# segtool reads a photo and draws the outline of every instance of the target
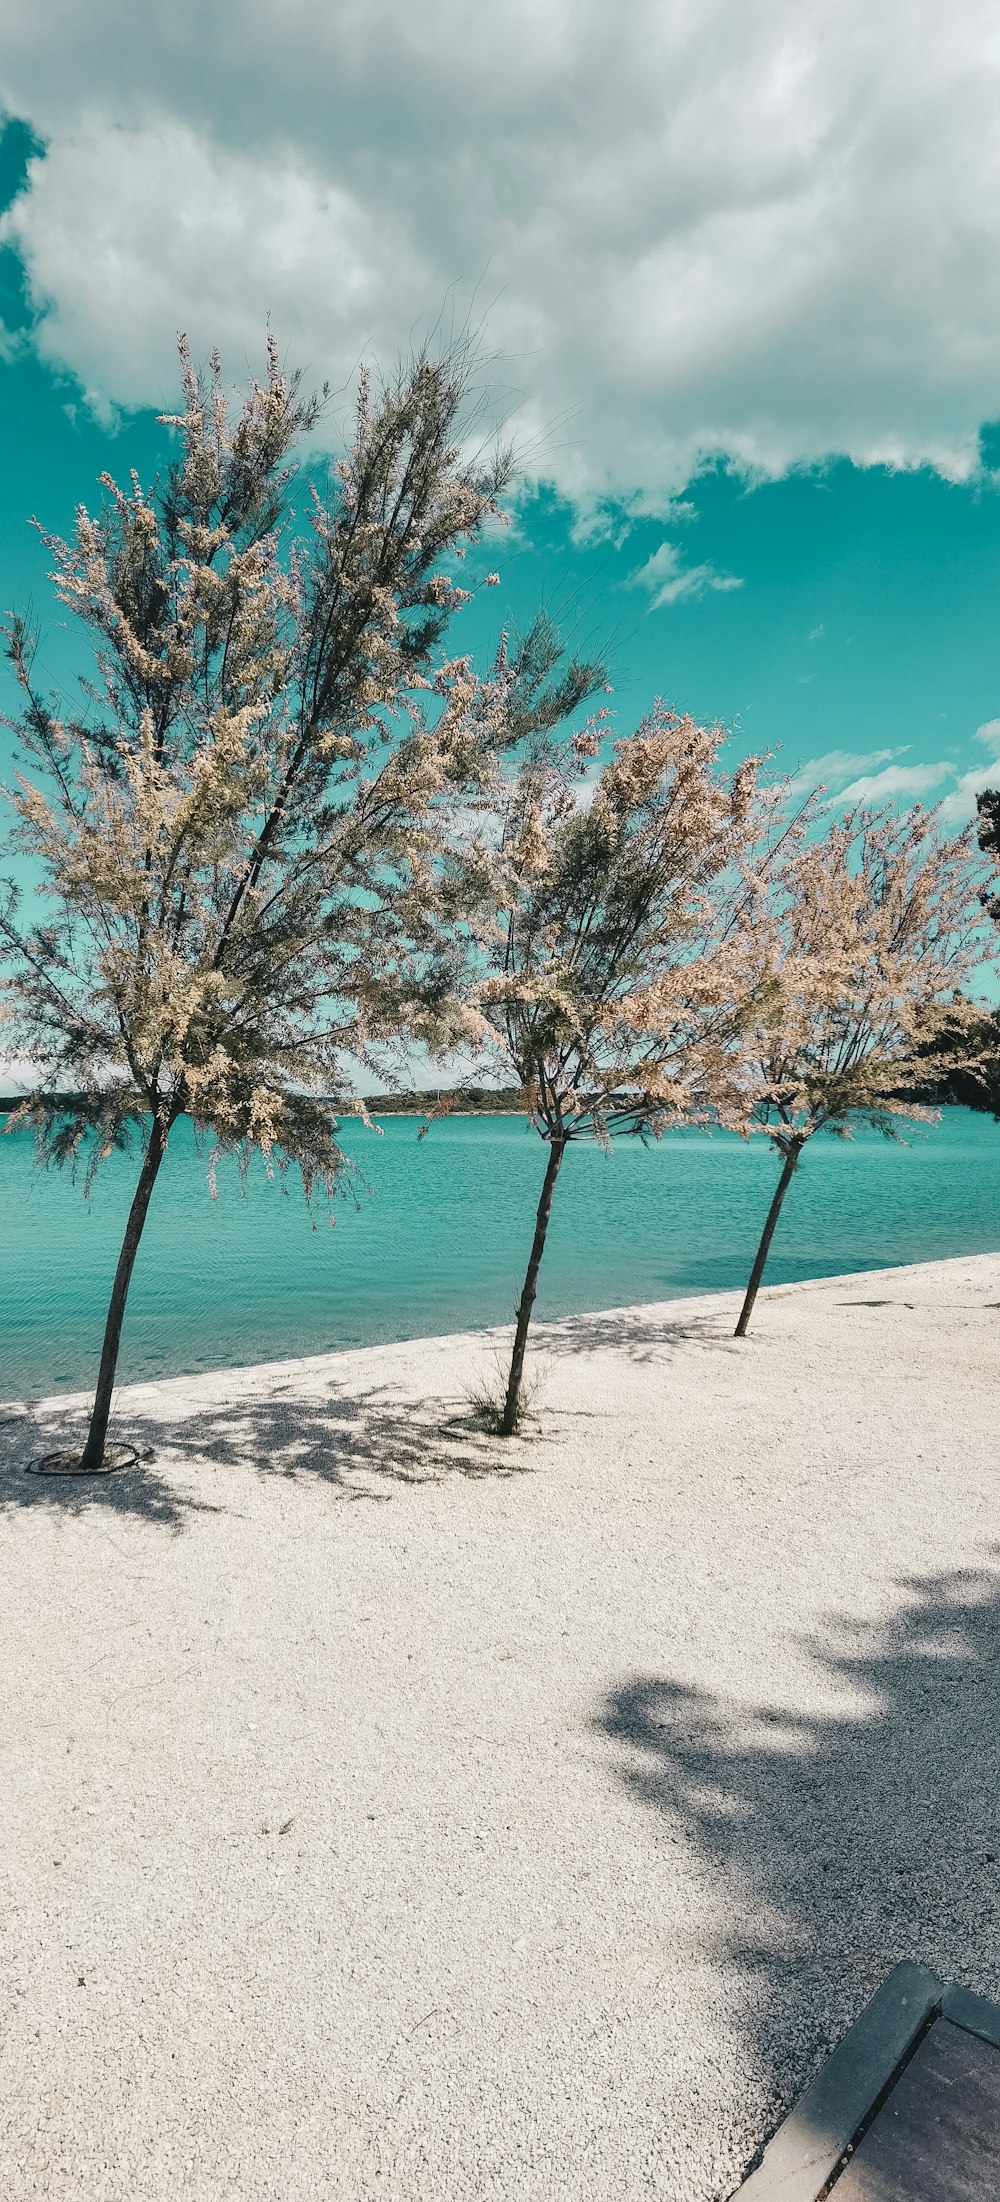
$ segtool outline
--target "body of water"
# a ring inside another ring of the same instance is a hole
[[[122,1382],[482,1327],[513,1318],[546,1157],[542,1141],[522,1118],[458,1117],[439,1121],[421,1141],[414,1120],[390,1117],[378,1133],[353,1120],[342,1128],[342,1144],[357,1167],[356,1195],[335,1200],[332,1230],[322,1201],[309,1218],[296,1177],[284,1189],[255,1158],[245,1188],[232,1161],[219,1166],[217,1201],[207,1190],[207,1147],[199,1152],[189,1122],[177,1125],[154,1195],[132,1282],[119,1367]],[[570,1148],[559,1179],[536,1308],[542,1318],[743,1285],[778,1173],[767,1141],[678,1131],[646,1149],[635,1139],[618,1140],[611,1157],[585,1143]],[[910,1145],[897,1146],[862,1128],[851,1142],[819,1137],[810,1144],[785,1204],[765,1278],[770,1283],[1000,1248],[1000,1126],[966,1110],[946,1109],[939,1125],[912,1130]],[[89,1202],[65,1172],[37,1168],[30,1132],[0,1136],[0,1397],[34,1397],[93,1384],[110,1285],[139,1159],[116,1155],[101,1171]]]

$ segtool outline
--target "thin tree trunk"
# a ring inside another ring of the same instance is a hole
[[[764,1270],[768,1253],[783,1202],[801,1153],[801,1141],[789,1146],[777,1187],[770,1206],[751,1273],[746,1293],[734,1335],[741,1338],[745,1336]]]
[[[513,1434],[516,1424],[528,1329],[536,1293],[537,1281],[550,1215],[555,1184],[567,1142],[563,1138],[550,1141],[549,1154],[541,1194],[538,1205],[532,1246],[517,1314],[513,1352],[505,1403],[500,1426],[501,1434],[507,1436]]]
[[[129,1214],[111,1293],[94,1404],[87,1438],[80,1464],[83,1471],[97,1472],[103,1462],[125,1308],[133,1267],[154,1185],[166,1150],[169,1126],[165,1126],[158,1115],[154,1114],[149,1140]]]

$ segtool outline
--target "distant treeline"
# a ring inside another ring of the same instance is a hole
[[[497,1089],[469,1086],[457,1089],[416,1089],[364,1096],[364,1107],[375,1117],[397,1114],[428,1118],[435,1114],[527,1114],[523,1096],[517,1087]],[[913,1088],[901,1096],[932,1106],[959,1105],[1000,1116],[1000,1010],[974,1027],[975,1042],[985,1044],[986,1052],[975,1074],[959,1065],[944,1079]],[[45,1097],[69,1112],[80,1108],[82,1096],[68,1092]],[[339,1116],[358,1115],[357,1104],[348,1098],[324,1097],[331,1100]],[[0,1094],[0,1115],[14,1111],[26,1097],[22,1094]],[[955,1033],[953,1045],[956,1058],[970,1053],[970,1036],[967,1030]],[[939,1050],[942,1044],[938,1038],[934,1044]]]
[[[522,1094],[517,1088],[491,1089],[470,1086],[459,1089],[415,1090],[401,1093],[365,1096],[365,1106],[373,1116],[392,1114],[412,1114],[427,1117],[435,1112],[454,1114],[527,1114]]]
[[[492,1089],[471,1086],[459,1089],[425,1089],[364,1096],[364,1104],[371,1115],[407,1114],[428,1117],[436,1110],[440,1113],[479,1114],[526,1114],[525,1104],[518,1088]],[[82,1099],[80,1095],[67,1092],[45,1097],[57,1107],[65,1106],[67,1113],[78,1108]],[[23,1094],[0,1094],[0,1114],[9,1113],[18,1107],[25,1098]],[[346,1098],[341,1102],[335,1097],[325,1097],[331,1099],[340,1116],[358,1114],[357,1105]]]

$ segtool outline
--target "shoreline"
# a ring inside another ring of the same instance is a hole
[[[321,1353],[248,1363],[224,1363],[210,1369],[132,1380],[116,1387],[115,1397],[164,1391],[169,1387],[224,1387],[236,1380],[262,1382],[287,1378],[299,1369],[312,1378],[340,1363],[360,1363],[359,1374],[391,1358],[423,1352],[436,1357],[457,1350],[493,1349],[513,1340],[514,1320],[508,1323],[331,1348]],[[742,1286],[589,1310],[533,1322],[528,1336],[528,1361],[550,1343],[578,1331],[584,1343],[587,1330],[600,1331],[604,1343],[613,1345],[613,1327],[618,1322],[625,1333],[638,1320],[650,1326],[675,1324],[689,1313],[705,1321],[739,1311],[746,1288]],[[912,1277],[929,1279],[964,1265],[1000,1260],[1000,1251],[986,1252],[794,1280],[760,1287],[747,1345],[751,1346],[766,1306],[789,1296]],[[87,1389],[0,1400],[0,1416],[85,1407],[92,1395]]]

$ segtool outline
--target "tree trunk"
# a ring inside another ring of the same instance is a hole
[[[796,1142],[788,1148],[777,1187],[770,1206],[751,1273],[746,1293],[734,1335],[739,1338],[744,1337],[758,1292],[770,1246],[784,1199],[800,1157],[802,1142]]]
[[[501,1435],[513,1435],[516,1424],[528,1329],[536,1293],[537,1281],[550,1215],[555,1184],[567,1142],[564,1138],[551,1141],[542,1190],[537,1210],[533,1242],[517,1313],[514,1346],[504,1409],[500,1426]]]
[[[96,1391],[88,1435],[80,1463],[82,1471],[99,1472],[103,1462],[124,1313],[133,1268],[152,1192],[166,1149],[169,1128],[154,1113],[149,1140],[129,1214],[113,1285],[106,1324]]]

